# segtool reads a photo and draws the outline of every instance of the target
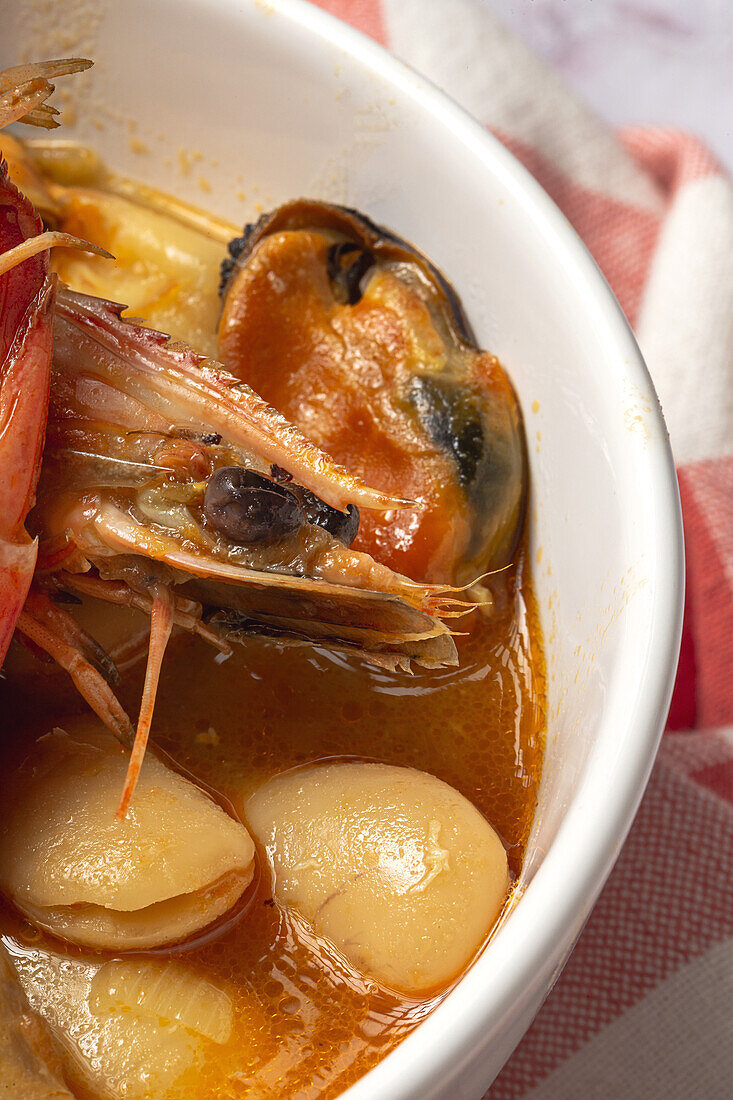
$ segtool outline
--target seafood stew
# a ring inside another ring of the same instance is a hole
[[[0,813],[0,879],[3,945],[0,1011],[15,1042],[0,1052],[0,1083],[31,1097],[271,1097],[337,1095],[391,1049],[448,993],[511,906],[537,798],[545,725],[542,653],[525,548],[526,465],[521,417],[510,383],[497,361],[477,347],[454,290],[414,248],[352,211],[309,201],[282,208],[244,232],[106,170],[89,149],[0,135],[0,146],[25,197],[44,218],[27,235],[67,234],[40,271],[55,299],[50,310],[47,421],[34,504],[19,519],[39,550],[0,682],[7,795]],[[328,432],[328,406],[352,426],[338,437]],[[282,277],[292,249],[301,286]],[[5,351],[3,387],[20,352]]]

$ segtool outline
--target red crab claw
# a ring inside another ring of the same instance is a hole
[[[38,547],[25,531],[24,521],[33,504],[40,466],[47,414],[52,348],[52,325],[56,286],[54,277],[49,277],[47,251],[20,261],[0,275],[0,477],[0,664],[4,657],[32,580]],[[0,161],[0,259],[30,239],[42,234],[42,223],[30,203],[9,181],[5,163]]]
[[[25,520],[34,503],[45,436],[52,352],[52,327],[57,277],[49,275],[48,248],[61,244],[104,252],[66,234],[43,231],[43,223],[28,198],[10,182],[6,162],[0,158],[0,472],[0,666],[4,658],[28,592],[37,559],[37,544],[25,531]],[[53,125],[54,109],[44,103],[53,90],[50,79],[87,68],[91,63],[77,58],[20,66],[0,72],[0,128],[18,119],[38,125]]]

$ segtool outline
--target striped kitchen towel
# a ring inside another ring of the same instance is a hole
[[[488,1093],[492,1100],[722,1100],[733,1092],[733,185],[707,150],[694,138],[669,129],[639,127],[615,133],[571,95],[560,79],[496,22],[479,0],[319,0],[320,6],[372,36],[448,92],[484,124],[528,167],[577,229],[604,272],[634,328],[661,400],[677,462],[686,534],[687,590],[682,655],[668,726],[647,793],[621,857],[561,977],[524,1040]]]

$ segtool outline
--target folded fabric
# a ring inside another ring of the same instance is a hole
[[[558,76],[539,61],[476,0],[319,0],[319,5],[376,39],[448,92],[487,127],[526,165],[564,212],[594,255],[634,328],[659,394],[677,463],[686,533],[687,589],[682,652],[668,728],[641,810],[617,865],[564,972],[522,1043],[487,1095],[493,1100],[724,1100],[733,1082],[733,703],[733,186],[713,157],[696,139],[670,129],[640,127],[616,133],[571,95]]]

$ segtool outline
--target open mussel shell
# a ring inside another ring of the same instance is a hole
[[[261,216],[257,221],[245,227],[242,236],[234,239],[228,246],[229,257],[223,261],[221,272],[221,294],[225,298],[238,271],[265,237],[284,231],[315,230],[333,234],[333,241],[329,251],[329,268],[341,291],[346,293],[353,305],[357,299],[356,271],[362,279],[373,266],[398,263],[408,265],[402,276],[408,276],[410,271],[423,277],[425,297],[431,297],[431,307],[442,307],[446,320],[454,330],[454,335],[467,344],[476,347],[475,337],[458,295],[441,271],[420,251],[390,230],[378,225],[356,209],[314,200],[300,199],[285,204]]]
[[[464,585],[511,562],[523,528],[527,491],[527,458],[521,412],[512,385],[495,357],[479,348],[457,293],[442,273],[412,245],[353,209],[301,198],[264,215],[229,244],[229,255],[222,266],[219,354],[227,369],[252,385],[339,460],[375,484],[418,502],[416,509],[398,509],[389,516],[364,516],[355,546],[416,580]]]

